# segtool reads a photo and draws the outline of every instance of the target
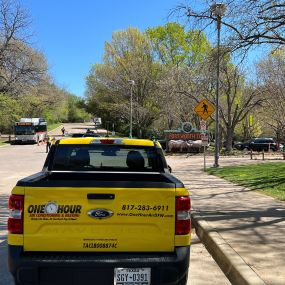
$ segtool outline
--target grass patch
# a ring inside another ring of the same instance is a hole
[[[260,192],[278,199],[284,201],[285,201],[285,163],[263,163],[259,164],[236,166],[232,166],[220,168],[211,168],[207,170],[208,173],[222,178],[237,184],[243,186],[247,187],[251,189],[260,191]]]
[[[0,141],[0,146],[3,145],[7,144],[6,143],[2,141]]]
[[[47,127],[48,131],[49,131],[53,130],[62,125],[62,123],[56,123],[52,124],[48,124]]]

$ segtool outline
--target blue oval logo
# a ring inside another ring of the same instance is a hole
[[[100,209],[93,209],[88,211],[88,216],[92,218],[99,219],[103,219],[112,217],[114,213],[110,210],[106,209],[102,209],[98,208]]]

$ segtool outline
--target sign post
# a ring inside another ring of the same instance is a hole
[[[214,107],[208,100],[204,99],[195,107],[194,111],[198,114],[197,115],[202,119],[200,122],[200,128],[202,132],[201,136],[202,144],[203,148],[204,146],[204,171],[206,171],[206,146],[208,146],[209,140],[207,130],[207,123],[206,121],[211,115],[214,111],[215,109]]]
[[[204,149],[204,172],[206,169],[206,146],[208,146],[208,134],[206,133],[207,129],[207,122],[205,120],[201,120],[200,123],[200,128],[202,132],[203,130],[203,133],[201,135],[202,145]]]

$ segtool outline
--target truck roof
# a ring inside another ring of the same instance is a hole
[[[161,147],[160,144],[148,139],[135,139],[123,138],[119,138],[93,137],[81,137],[79,138],[65,138],[60,140],[58,144],[111,144],[124,145],[145,146],[156,146]]]

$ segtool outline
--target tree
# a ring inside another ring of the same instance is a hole
[[[29,86],[25,93],[17,96],[17,98],[21,105],[24,106],[20,115],[23,117],[43,117],[50,123],[54,123],[58,122],[67,121],[68,111],[68,107],[67,105],[69,93],[64,90],[59,88],[54,84],[50,81],[42,82],[34,86]]]
[[[147,29],[146,33],[150,39],[154,50],[155,60],[162,65],[162,71],[158,85],[158,96],[160,104],[160,117],[159,120],[161,129],[170,129],[179,127],[181,122],[190,121],[196,121],[197,127],[199,122],[194,112],[195,105],[199,101],[200,95],[199,88],[196,88],[198,79],[201,75],[199,71],[201,64],[207,57],[211,49],[209,42],[204,33],[200,33],[195,30],[188,30],[183,26],[177,23],[168,23],[165,25]],[[186,97],[183,90],[188,90],[191,89],[193,97]]]
[[[254,86],[246,86],[244,83],[244,78],[238,68],[230,64],[223,66],[222,73],[223,79],[221,88],[220,109],[220,117],[222,121],[221,127],[223,132],[226,139],[226,148],[229,152],[232,148],[234,133],[236,128],[238,124],[242,122],[253,110],[262,104],[263,100],[262,96],[258,92]]]
[[[46,77],[47,65],[44,56],[30,47],[28,43],[30,20],[24,9],[14,1],[8,0],[1,0],[0,5],[0,92],[8,93],[12,95],[21,93],[26,86],[32,85],[37,83]]]
[[[13,44],[13,47],[11,47],[6,51],[5,56],[4,62],[0,62],[1,66],[0,67],[0,92],[8,93],[11,95],[17,95],[25,93],[30,87],[38,84],[46,80],[47,80],[47,64],[44,56],[35,50],[23,44],[23,43],[18,42]]]
[[[116,122],[117,126],[121,126],[121,130],[126,132],[130,119],[130,92],[131,86],[129,80],[133,80],[135,84],[133,88],[133,125],[134,133],[139,137],[145,136],[148,129],[156,117],[158,103],[155,95],[157,91],[156,83],[159,73],[159,65],[155,64],[153,60],[152,49],[151,45],[147,37],[138,30],[133,28],[128,28],[127,30],[113,33],[112,41],[105,44],[104,63],[94,65],[91,70],[87,78],[87,100],[97,107],[94,113],[101,116],[105,121]]]
[[[225,44],[233,50],[244,48],[249,48],[255,45],[266,44],[283,46],[285,43],[284,31],[285,33],[285,5],[284,1],[268,0],[226,0],[222,2],[226,8],[226,12],[222,19],[222,25],[225,30],[226,37],[223,37],[227,40]],[[194,5],[179,5],[174,9],[173,13],[181,13],[191,21],[194,25],[196,29],[199,26],[202,30],[206,29],[212,22],[217,21],[217,17],[212,12],[210,7],[213,1],[204,0],[195,10]]]
[[[150,39],[153,46],[156,57],[162,64],[177,66],[181,65],[192,66],[204,60],[206,55],[210,48],[210,45],[204,33],[199,33],[198,31],[192,30],[188,31],[182,26],[178,23],[168,23],[165,25],[147,29],[146,32],[147,35]]]
[[[17,100],[5,94],[1,93],[0,94],[0,133],[11,133],[12,125],[13,127],[14,122],[18,120],[20,116],[18,115],[21,109],[21,106]]]
[[[230,151],[231,149],[236,127],[257,107],[261,105],[263,101],[261,94],[256,87],[245,82],[245,77],[239,68],[232,63],[229,55],[222,57],[220,72],[220,115],[220,127],[221,132],[220,136],[224,135],[226,142],[226,149]],[[192,100],[195,107],[201,99],[206,98],[215,106],[215,101],[216,75],[215,77],[217,50],[213,49],[206,61],[201,64],[198,71],[188,72],[185,78],[188,78],[188,81],[179,92]],[[213,119],[209,121],[209,126]],[[197,127],[200,122],[196,122]]]
[[[204,87],[202,88],[203,75],[200,67],[193,68],[187,66],[171,67],[164,68],[161,78],[158,83],[159,91],[159,99],[161,110],[161,115],[166,123],[163,127],[169,129],[178,128],[181,124],[181,122],[192,122],[198,129],[199,125],[199,120],[194,110],[199,101],[205,97]]]
[[[276,137],[278,141],[282,140],[283,142],[285,139],[285,74],[285,59],[283,50],[279,50],[278,52],[274,52],[267,58],[259,63],[257,67],[258,72],[259,84],[265,99],[265,107],[264,112],[262,112],[264,118],[267,118],[263,121],[275,131]]]
[[[10,0],[0,0],[0,110],[0,128],[10,132],[13,125],[20,117],[45,117],[49,123],[66,121],[69,119],[83,121],[87,116],[86,112],[76,104],[80,100],[71,94],[55,85],[47,72],[48,68],[47,61],[43,54],[32,47],[29,42],[30,36],[30,26],[31,22],[27,13],[16,1]]]
[[[70,94],[68,97],[68,116],[67,121],[70,122],[83,122],[90,119],[90,116],[84,109],[82,101],[83,100],[78,97]]]

